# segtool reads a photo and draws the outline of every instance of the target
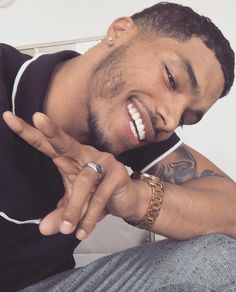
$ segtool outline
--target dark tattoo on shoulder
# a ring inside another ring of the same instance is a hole
[[[155,165],[150,169],[149,173],[161,177],[166,181],[177,184],[180,184],[196,178],[204,177],[209,176],[224,176],[214,172],[213,170],[207,169],[202,172],[203,173],[198,173],[197,168],[197,163],[194,157],[186,147],[182,146],[181,146],[176,150],[177,160],[168,164],[161,164],[159,163]]]
[[[201,177],[211,176],[215,176],[224,177],[224,175],[216,173],[212,170],[208,169],[205,170],[201,173]]]

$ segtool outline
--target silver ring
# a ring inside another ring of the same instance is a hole
[[[96,172],[98,181],[99,181],[103,178],[105,174],[104,170],[102,166],[94,162],[90,162],[86,164],[85,163],[84,168],[87,167],[89,167],[93,169]]]

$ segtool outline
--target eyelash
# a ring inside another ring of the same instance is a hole
[[[165,68],[169,82],[170,85],[173,90],[176,90],[177,86],[175,80],[169,70],[167,66],[165,64]],[[182,128],[183,128],[184,122],[184,117],[182,116],[179,122],[179,126]]]
[[[170,85],[173,90],[176,90],[177,86],[175,80],[169,70],[167,66],[165,64],[165,69],[167,74],[168,80]]]

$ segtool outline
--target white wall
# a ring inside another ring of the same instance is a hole
[[[104,34],[109,24],[117,17],[124,15],[129,15],[141,9],[154,4],[159,1],[144,0],[49,0],[16,0],[14,4],[8,8],[0,9],[0,41],[9,43],[13,45],[22,45],[84,37]],[[221,100],[212,108],[204,119],[197,126],[186,127],[178,132],[184,141],[208,157],[236,180],[236,139],[235,135],[236,121],[236,87],[234,87],[230,94]],[[199,12],[210,17],[222,30],[226,36],[230,39],[232,46],[236,52],[236,22],[235,18],[236,4],[236,0],[181,0],[177,1],[173,0],[172,2],[177,2],[190,6]]]

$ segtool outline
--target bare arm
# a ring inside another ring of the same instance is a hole
[[[77,237],[82,240],[91,232],[101,217],[108,213],[130,220],[138,220],[142,218],[148,206],[151,194],[151,187],[144,182],[130,179],[123,165],[110,154],[101,152],[92,147],[81,144],[66,134],[44,115],[40,114],[34,115],[35,128],[9,113],[5,113],[4,118],[10,128],[27,142],[37,149],[50,157],[58,168],[62,175],[65,187],[65,195],[57,208],[45,217],[40,225],[40,229],[43,234],[48,235],[60,232],[67,234],[73,232],[77,227]],[[236,184],[207,159],[186,145],[182,145],[175,151],[150,169],[149,173],[160,176],[166,181],[163,204],[161,211],[152,229],[153,232],[177,239],[185,239],[209,233],[221,233],[236,238],[236,217],[235,213],[236,203]],[[97,187],[96,176],[91,169],[82,166],[90,161],[96,162],[102,166],[106,173],[101,183]],[[66,226],[62,223],[67,222]]]
[[[168,237],[183,239],[191,238],[200,235],[212,233],[221,233],[236,238],[236,217],[235,213],[236,203],[236,184],[224,173],[206,158],[186,145],[183,144],[171,154],[151,168],[147,173],[162,177],[166,182],[163,205],[159,216],[152,230],[153,231],[164,235]]]
[[[210,176],[222,177],[226,177],[228,176],[224,173],[217,167],[205,157],[200,154],[196,151],[185,144],[180,145],[176,150],[151,168],[148,172],[151,174],[162,177],[166,181],[175,184],[182,184],[186,182],[194,179],[199,178]]]

